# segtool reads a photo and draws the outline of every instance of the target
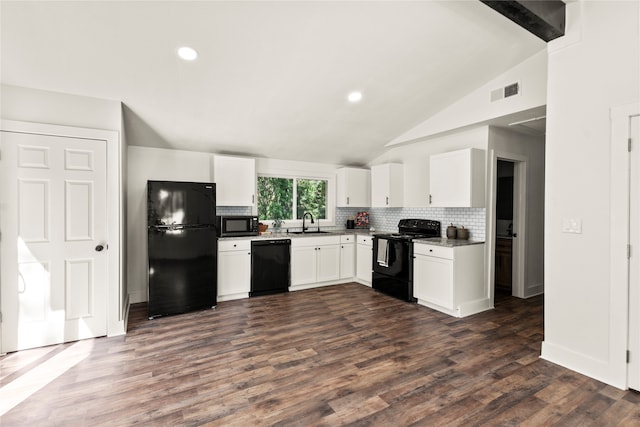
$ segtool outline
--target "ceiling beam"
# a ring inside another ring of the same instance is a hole
[[[519,0],[515,1],[509,0],[480,0],[480,1],[511,20],[543,40],[547,42],[564,35],[565,31],[565,2],[558,0]]]

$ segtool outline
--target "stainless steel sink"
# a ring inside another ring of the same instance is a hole
[[[312,231],[306,231],[304,232],[300,231],[290,232],[287,234],[324,234],[331,233],[328,231],[323,231],[316,230]]]

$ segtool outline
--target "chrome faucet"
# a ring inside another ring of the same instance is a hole
[[[313,216],[310,212],[306,212],[305,214],[304,212],[303,219],[302,232],[304,233],[308,229],[305,225],[306,216],[309,215],[311,219],[311,223],[313,224],[314,222],[314,220]]]

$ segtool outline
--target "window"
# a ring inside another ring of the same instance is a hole
[[[258,215],[260,220],[273,220],[277,219],[288,220],[301,220],[305,212],[310,212],[315,219],[327,219],[327,180],[322,179],[258,176]]]

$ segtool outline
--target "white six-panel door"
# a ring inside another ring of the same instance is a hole
[[[2,338],[2,350],[6,352],[105,335],[107,328],[107,257],[105,240],[107,236],[106,193],[106,141],[36,134],[1,131],[0,216],[2,268],[1,276]]]

